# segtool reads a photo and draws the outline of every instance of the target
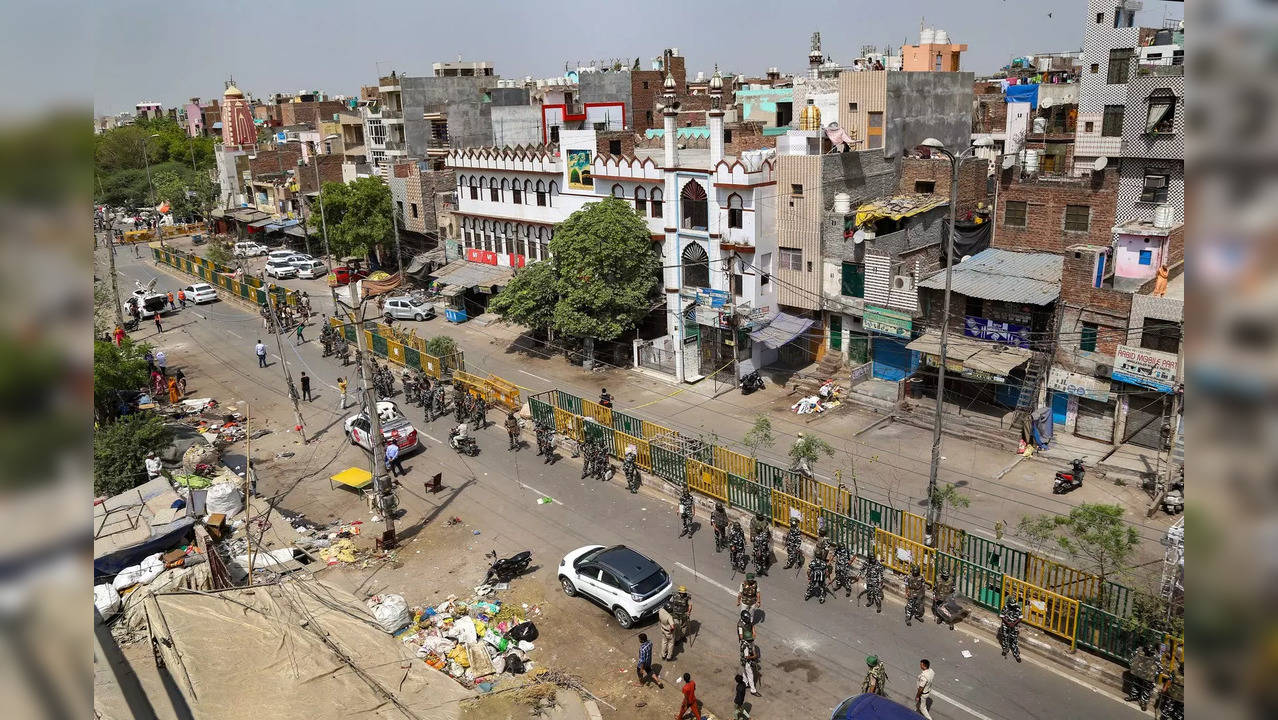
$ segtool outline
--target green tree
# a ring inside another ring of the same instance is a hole
[[[812,472],[821,455],[832,457],[835,449],[826,441],[811,434],[800,434],[788,452],[793,467],[803,467]]]
[[[324,216],[327,223],[330,248],[336,257],[354,255],[364,257],[371,251],[376,251],[389,245],[393,241],[392,208],[392,198],[389,187],[377,177],[359,178],[349,183],[325,183],[322,188]]]
[[[184,219],[202,217],[216,200],[217,190],[207,172],[195,172],[186,167],[182,172],[167,168],[153,173],[153,180],[159,201],[170,203],[170,211],[175,218]]]
[[[537,331],[552,331],[554,321],[554,311],[557,300],[556,274],[553,262],[544,261],[534,263],[517,270],[505,288],[493,298],[489,305],[489,310],[501,316],[504,320],[522,325]]]
[[[94,400],[95,414],[102,419],[114,417],[118,403],[118,392],[136,391],[145,386],[148,381],[146,361],[144,355],[149,346],[131,341],[126,338],[123,346],[117,347],[114,343],[94,340]]]
[[[449,336],[442,335],[438,335],[427,339],[425,344],[426,352],[431,355],[437,358],[442,358],[454,354],[458,349],[456,341]]]
[[[944,524],[949,510],[955,508],[966,508],[970,506],[970,498],[960,492],[957,485],[953,483],[947,483],[942,486],[938,485],[933,491],[931,499],[933,506],[937,508],[937,518],[939,523]]]
[[[1072,509],[1068,515],[1038,516],[1029,520],[1029,527],[1040,533],[1044,532],[1050,523],[1052,530],[1051,538],[1059,548],[1075,560],[1083,562],[1084,568],[1100,578],[1102,593],[1109,578],[1128,569],[1139,543],[1138,533],[1123,518],[1125,511],[1121,506],[1109,504],[1083,504]],[[1027,519],[1022,519],[1022,527],[1026,526]]]
[[[755,419],[752,426],[743,439],[744,444],[750,449],[752,458],[757,458],[760,449],[770,448],[774,446],[776,439],[773,433],[772,425],[768,417],[763,414],[758,414]]]
[[[235,259],[231,251],[225,244],[218,242],[212,242],[204,250],[203,255],[206,259],[220,266],[227,267],[231,267],[234,263]]]
[[[628,204],[619,199],[609,198],[586,206],[558,225],[550,246],[552,269],[535,271],[525,282],[508,285],[499,295],[520,296],[501,299],[496,306],[506,310],[502,318],[530,317],[540,322],[544,316],[543,312],[532,313],[528,308],[553,298],[553,309],[547,330],[585,342],[587,362],[593,362],[594,340],[611,341],[632,330],[648,313],[658,288],[657,275],[659,261],[652,249],[650,233],[645,223]]]
[[[1031,553],[1039,553],[1053,542],[1056,527],[1055,516],[1049,515],[1038,515],[1034,516],[1025,516],[1021,518],[1013,534],[1024,541]]]
[[[98,428],[94,435],[94,493],[100,496],[114,495],[146,482],[144,460],[147,452],[159,452],[172,441],[172,433],[157,414],[146,413],[135,413],[112,423],[105,424]]]

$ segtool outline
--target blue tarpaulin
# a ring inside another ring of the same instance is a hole
[[[1023,85],[1011,85],[1006,88],[1005,102],[1028,102],[1032,109],[1036,109],[1038,104],[1038,96],[1039,84],[1027,84]]]

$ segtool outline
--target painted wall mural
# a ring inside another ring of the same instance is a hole
[[[572,189],[587,190],[593,190],[593,178],[591,174],[592,151],[587,149],[568,149],[567,156],[568,188]]]

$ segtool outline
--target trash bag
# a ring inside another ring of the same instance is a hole
[[[108,619],[120,611],[122,603],[119,594],[112,585],[104,583],[93,587],[95,607],[100,614],[103,620]]]
[[[504,661],[504,670],[516,675],[525,673],[524,663],[518,654],[512,653],[505,656]]]
[[[243,504],[243,498],[238,486],[233,483],[217,483],[208,488],[206,498],[206,513],[220,513],[229,517],[241,511]]]
[[[512,627],[508,633],[508,636],[517,642],[522,641],[534,641],[538,638],[539,632],[534,623],[530,621],[526,621]]]
[[[413,621],[405,600],[402,596],[393,594],[384,594],[369,598],[367,602],[370,611],[381,628],[389,634],[393,634]]]

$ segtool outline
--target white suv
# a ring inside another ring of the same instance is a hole
[[[265,264],[265,274],[278,279],[285,278],[296,277],[298,273],[297,267],[286,261],[271,259]]]
[[[569,552],[560,563],[558,570],[559,582],[568,596],[582,595],[593,600],[610,611],[623,628],[630,628],[643,618],[656,612],[671,595],[673,587],[668,574],[654,561],[623,545],[608,547],[600,545],[588,545]]]
[[[239,242],[234,244],[233,253],[233,257],[255,257],[267,254],[267,248],[255,242]]]

